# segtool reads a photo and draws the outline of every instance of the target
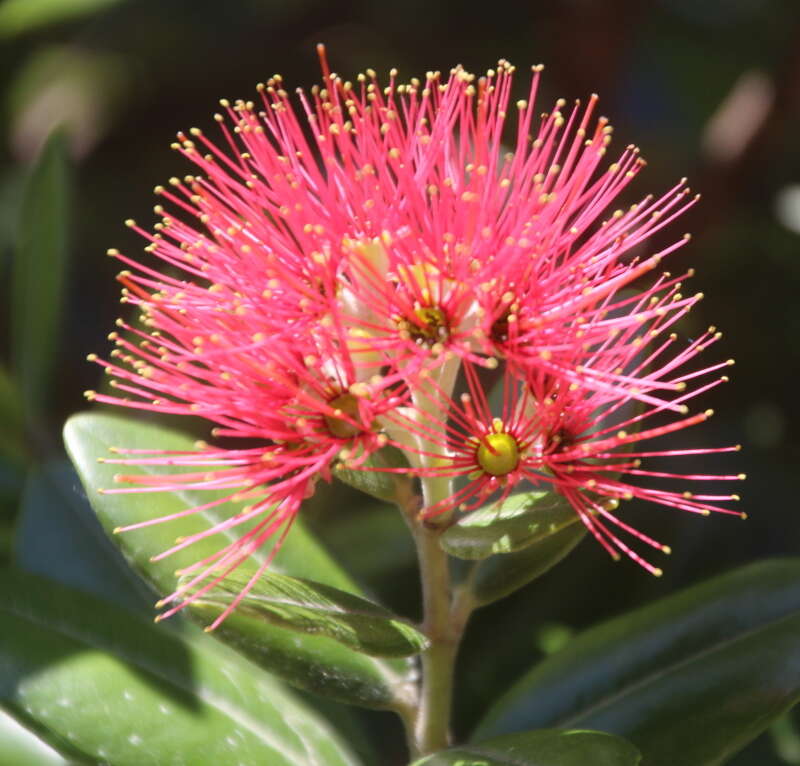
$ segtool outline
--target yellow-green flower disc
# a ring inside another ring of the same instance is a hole
[[[503,476],[515,470],[519,461],[519,449],[515,438],[508,433],[491,433],[484,437],[478,447],[476,454],[477,462],[484,471],[493,476]]]

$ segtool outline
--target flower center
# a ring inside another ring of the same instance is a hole
[[[357,397],[349,393],[345,393],[336,397],[328,403],[333,410],[335,414],[322,416],[330,433],[335,437],[342,439],[349,439],[362,432],[364,428],[351,422],[361,423]]]
[[[518,322],[520,306],[519,302],[513,292],[509,291],[501,296],[501,305],[497,307],[495,316],[489,329],[489,338],[496,344],[501,345],[509,341],[512,334],[516,335],[512,326]]]
[[[481,468],[487,473],[493,476],[503,476],[515,470],[519,462],[519,449],[516,439],[509,434],[504,433],[490,433],[481,440],[476,452],[476,459]]]
[[[558,453],[567,450],[575,443],[574,437],[564,429],[562,428],[548,433],[544,442],[544,455]],[[551,394],[551,398],[555,398],[555,394]]]
[[[490,339],[496,344],[501,345],[508,342],[512,332],[512,325],[517,322],[517,314],[509,307],[495,319],[490,328],[489,333]]]
[[[449,330],[445,313],[441,308],[434,306],[426,306],[415,309],[414,313],[417,321],[409,324],[408,331],[413,341],[420,345],[430,345],[447,339],[449,335]]]

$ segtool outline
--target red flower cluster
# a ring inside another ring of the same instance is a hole
[[[568,498],[583,522],[610,552],[622,551],[658,574],[618,536],[619,530],[663,550],[668,550],[614,516],[617,501],[635,496],[698,513],[735,513],[719,504],[737,497],[647,489],[631,483],[637,476],[694,479],[735,479],[741,476],[672,475],[641,469],[641,458],[663,455],[696,455],[733,449],[654,450],[640,444],[705,420],[710,413],[690,414],[687,402],[725,379],[712,374],[729,362],[695,367],[695,357],[719,336],[713,331],[682,345],[671,329],[702,297],[682,295],[679,278],[663,273],[637,292],[630,288],[687,238],[647,255],[642,243],[694,204],[683,181],[664,194],[617,211],[610,207],[645,163],[630,145],[614,163],[604,165],[612,130],[604,118],[593,118],[597,97],[536,116],[534,105],[541,67],[534,67],[529,99],[511,104],[512,66],[504,61],[479,80],[457,66],[445,79],[436,71],[402,84],[393,70],[385,87],[370,70],[352,84],[329,72],[323,53],[324,85],[299,94],[300,110],[294,107],[278,75],[258,87],[260,102],[222,102],[217,144],[195,129],[173,144],[198,170],[155,191],[170,204],[152,233],[128,223],[150,242],[145,249],[162,261],[163,272],[110,250],[131,269],[120,274],[125,300],[141,312],[144,330],[121,322],[111,360],[97,360],[113,377],[119,397],[89,392],[93,400],[167,413],[201,416],[215,423],[213,437],[257,440],[258,447],[205,447],[189,454],[131,453],[115,462],[195,466],[197,471],[163,476],[120,476],[118,492],[221,488],[256,498],[246,512],[219,525],[226,528],[258,519],[236,542],[190,568],[192,580],[166,600],[170,614],[218,582],[268,540],[276,550],[303,502],[337,462],[366,470],[368,456],[389,443],[405,450],[414,475],[423,479],[425,517],[506,497],[522,480],[551,488]],[[485,391],[487,369],[501,376],[503,397],[494,410]],[[515,140],[507,150],[507,123],[515,123]],[[192,544],[190,537],[162,555]],[[143,520],[137,527],[170,520]]]

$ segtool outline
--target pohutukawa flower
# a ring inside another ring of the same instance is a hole
[[[637,399],[619,389],[603,391],[539,375],[531,375],[529,384],[536,403],[541,454],[542,484],[549,484],[568,499],[591,533],[616,558],[621,551],[655,575],[662,571],[636,552],[611,529],[608,524],[667,554],[671,549],[632,527],[613,514],[619,500],[630,500],[634,497],[706,516],[716,512],[746,518],[745,514],[719,504],[738,501],[740,496],[730,493],[696,494],[686,489],[658,489],[630,483],[642,478],[688,482],[719,480],[734,481],[745,479],[744,474],[718,475],[689,471],[677,473],[643,468],[642,459],[706,455],[740,450],[740,446],[688,449],[649,447],[650,441],[706,421],[714,413],[710,409],[692,415],[686,403],[729,379],[725,376],[702,380],[733,363],[730,359],[688,371],[684,368],[705,348],[721,337],[714,327],[676,352],[677,335],[666,331],[676,318],[690,309],[692,304],[684,304],[675,315],[641,312],[642,322],[638,328],[628,328],[596,351],[596,358],[588,360],[595,372],[613,369],[617,379],[637,388]],[[653,389],[675,387],[681,392],[667,402],[641,402]],[[679,306],[684,302],[674,286],[650,304]],[[638,314],[644,307],[643,299],[631,309]]]
[[[646,448],[640,444],[703,422],[713,415],[711,409],[691,415],[686,402],[729,380],[725,375],[702,383],[702,379],[734,363],[729,359],[688,371],[684,368],[722,335],[712,328],[682,349],[673,352],[678,337],[667,329],[696,302],[684,303],[673,280],[663,282],[669,288],[656,300],[640,297],[629,309],[640,317],[640,326],[627,328],[595,351],[595,358],[585,359],[581,350],[575,353],[598,375],[613,368],[618,379],[638,386],[637,398],[619,388],[596,390],[535,369],[526,374],[507,365],[502,380],[502,397],[494,412],[476,372],[468,362],[464,367],[468,391],[455,400],[439,387],[435,406],[427,406],[428,416],[420,422],[409,420],[407,428],[421,432],[427,443],[427,467],[419,471],[421,476],[461,478],[464,486],[423,509],[428,519],[456,508],[467,512],[491,498],[501,503],[523,480],[542,488],[553,488],[570,502],[581,520],[615,559],[621,551],[654,575],[662,572],[620,538],[610,525],[667,554],[671,549],[632,527],[614,514],[620,500],[641,499],[707,516],[713,513],[746,516],[721,504],[740,500],[734,493],[706,494],[645,487],[632,483],[641,477],[685,481],[743,481],[744,474],[673,473],[642,468],[642,458],[709,455],[740,450],[739,446],[693,449]],[[650,399],[650,391],[675,387],[682,392],[670,401],[642,405],[641,398]],[[645,304],[678,307],[674,314],[644,311]]]
[[[463,511],[472,510],[492,496],[501,501],[510,494],[520,481],[540,482],[541,474],[540,435],[534,400],[525,377],[514,375],[507,366],[503,379],[503,400],[498,412],[493,413],[477,370],[470,362],[464,362],[463,371],[468,390],[455,399],[443,388],[427,379],[420,398],[425,417],[410,416],[402,425],[412,434],[417,434],[422,445],[417,473],[421,477],[466,479],[464,486],[428,504],[422,512],[429,519],[457,508]]]
[[[161,269],[109,250],[122,263],[123,300],[141,313],[141,325],[122,322],[109,360],[90,356],[110,373],[118,395],[88,393],[96,401],[166,413],[200,416],[213,423],[218,446],[200,445],[195,453],[121,452],[115,463],[193,466],[198,470],[168,476],[121,476],[116,492],[166,491],[183,488],[231,490],[224,499],[177,514],[181,517],[245,494],[255,502],[211,531],[250,523],[237,541],[188,569],[189,582],[164,600],[170,615],[218,582],[262,545],[277,549],[318,478],[328,479],[337,460],[370,471],[369,456],[389,443],[407,451],[411,474],[422,479],[426,517],[504,497],[522,480],[551,487],[568,497],[582,520],[607,548],[633,553],[608,528],[608,522],[650,543],[611,513],[614,501],[633,495],[694,512],[709,512],[733,496],[706,497],[634,487],[617,474],[661,476],[638,467],[641,457],[686,452],[624,452],[641,441],[690,426],[707,416],[685,414],[685,402],[713,384],[689,390],[688,383],[718,367],[681,372],[713,335],[678,350],[665,334],[700,298],[680,296],[676,280],[665,273],[633,296],[628,288],[688,240],[687,236],[646,255],[645,241],[695,203],[684,183],[621,211],[613,209],[616,198],[645,165],[634,146],[605,166],[612,131],[605,118],[595,118],[597,96],[568,107],[562,99],[539,118],[534,106],[542,66],[534,66],[528,99],[511,103],[513,66],[504,61],[479,79],[460,68],[401,83],[395,70],[384,87],[370,69],[351,83],[330,72],[321,46],[323,84],[291,101],[278,74],[259,86],[260,102],[222,100],[218,142],[194,128],[172,144],[197,170],[154,190],[170,208],[155,207],[160,218],[152,233],[130,221]],[[491,412],[478,371],[499,368],[505,382],[502,412]],[[652,415],[674,419],[636,433],[630,428]],[[623,415],[632,401],[646,408],[640,415]],[[168,522],[170,518],[144,519],[137,526]],[[452,478],[464,476],[465,485],[454,492]],[[464,396],[454,394],[459,380],[467,382]],[[190,537],[162,555],[192,545]],[[244,448],[225,439],[250,439]]]

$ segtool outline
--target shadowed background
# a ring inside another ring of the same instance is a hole
[[[120,311],[115,263],[104,255],[109,246],[137,255],[144,244],[122,224],[128,216],[148,224],[154,221],[152,187],[190,168],[169,146],[177,130],[197,126],[211,131],[218,98],[253,98],[256,83],[279,71],[290,88],[319,81],[314,43],[325,41],[333,69],[347,78],[370,66],[380,74],[395,66],[405,78],[461,63],[478,74],[504,57],[518,66],[517,93],[525,95],[529,64],[546,63],[538,107],[548,109],[556,97],[583,98],[594,91],[615,128],[613,150],[636,142],[648,162],[628,198],[664,190],[684,174],[704,199],[660,241],[692,231],[694,241],[669,260],[673,273],[694,266],[698,273],[686,289],[707,295],[680,329],[691,337],[713,323],[726,333],[706,359],[736,358],[731,382],[701,400],[718,414],[705,425],[674,438],[677,446],[743,443],[743,452],[708,461],[702,472],[745,471],[749,478],[740,490],[747,523],[724,517],[700,518],[645,505],[629,507],[627,520],[673,547],[659,581],[626,561],[616,565],[589,541],[541,580],[477,614],[464,647],[456,729],[465,732],[493,697],[537,657],[575,630],[741,563],[771,555],[796,553],[800,545],[800,516],[792,482],[800,465],[798,383],[800,364],[800,146],[800,6],[788,0],[573,0],[475,5],[426,0],[385,3],[350,0],[240,0],[224,4],[206,0],[5,0],[0,5],[0,353],[2,365],[0,423],[0,560],[18,559],[18,508],[31,467],[60,457],[60,425],[66,416],[84,407],[80,392],[100,385],[97,368],[84,362],[87,352],[107,353],[106,337]],[[10,293],[21,193],[31,165],[51,131],[61,125],[72,157],[66,270],[46,389],[36,417],[20,425],[14,405],[20,363],[11,348],[14,323]],[[391,606],[413,613],[418,607],[413,552],[395,515],[336,486],[311,502],[308,513],[320,535],[349,567]],[[733,762],[738,765],[800,763],[800,743],[785,726],[753,744]],[[399,729],[388,717],[372,713],[373,729],[403,745]],[[54,533],[45,520],[34,533],[43,539]]]

